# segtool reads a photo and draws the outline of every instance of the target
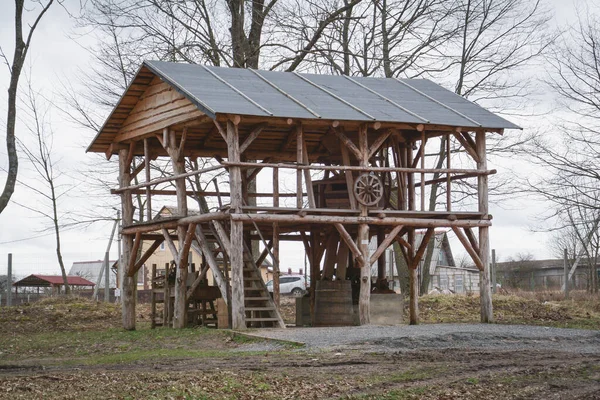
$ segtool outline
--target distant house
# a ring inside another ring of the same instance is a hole
[[[15,293],[17,293],[18,288],[37,288],[38,293],[40,288],[52,288],[52,294],[57,294],[61,292],[61,289],[64,285],[63,277],[59,275],[52,276],[48,275],[41,275],[33,274],[12,284],[15,289]],[[78,276],[67,276],[67,282],[70,287],[85,287],[92,288],[95,284],[88,280]]]
[[[105,278],[103,277],[99,283],[98,283],[98,279],[101,269],[104,268],[104,260],[98,260],[94,261],[78,261],[73,263],[68,273],[71,276],[77,276],[98,284],[98,289],[103,289],[105,285]],[[115,288],[117,280],[116,273],[111,269],[109,280],[109,288]],[[112,265],[117,261],[111,260],[108,265]]]
[[[467,293],[479,291],[479,270],[474,267],[470,267],[456,266],[446,231],[438,231],[431,240],[434,241],[434,248],[431,262],[429,266],[430,281],[429,283],[428,292],[436,290],[441,292],[448,291],[455,293]],[[393,290],[400,287],[393,249],[389,248],[386,259],[388,275],[388,280],[393,282]],[[415,238],[416,247],[419,246],[424,236],[424,232],[418,231]],[[423,260],[419,266],[419,281],[423,277]],[[376,248],[376,242],[371,240],[370,247],[372,253]],[[377,264],[372,265],[372,275],[376,276],[377,270]]]
[[[564,284],[564,260],[560,259],[547,259],[545,260],[520,260],[498,263],[496,265],[496,279],[503,287],[524,290],[561,290]],[[581,260],[570,282],[571,287],[577,289],[586,289],[589,282],[589,265],[587,260]]]

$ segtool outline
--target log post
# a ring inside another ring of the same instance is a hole
[[[173,316],[173,328],[184,328],[187,323],[187,286],[188,266],[187,257],[180,257],[176,267],[176,273],[175,294]],[[182,152],[185,141],[185,131],[179,146],[177,143],[175,131],[166,128],[163,136],[168,137],[166,149],[171,158],[174,175],[181,175],[185,173],[185,163]],[[185,178],[180,178],[175,181],[178,212],[178,217],[186,217],[188,213],[187,203],[186,186]],[[177,229],[180,256],[184,248],[187,230],[186,226],[180,225]]]
[[[360,251],[362,256],[363,262],[360,266],[361,270],[361,275],[359,299],[359,320],[361,325],[365,325],[370,323],[370,303],[371,281],[371,266],[369,262],[370,257],[369,252],[369,224],[360,224],[358,228],[358,242]],[[367,125],[361,125],[359,129],[359,147],[361,154],[361,158],[360,163],[362,167],[368,166],[369,160],[369,151],[367,137]],[[360,213],[362,217],[368,216],[368,207],[360,204]]]
[[[386,262],[386,255],[385,249],[377,259],[378,272],[377,279],[377,287],[380,289],[385,289],[384,284],[386,277],[386,270],[385,266]],[[379,227],[377,231],[377,241],[378,249],[385,240],[385,231],[383,227]]]
[[[123,274],[122,291],[122,318],[123,328],[127,330],[135,330],[136,326],[136,281],[134,277],[126,273]],[[119,152],[119,183],[120,187],[126,187],[130,185],[131,179],[130,164],[128,164],[129,156],[129,149],[121,149]],[[125,191],[121,194],[122,216],[122,220],[123,226],[128,226],[132,224],[134,213],[131,191]],[[122,256],[124,260],[129,260],[132,252],[134,235],[128,234],[124,234],[122,238]]]
[[[243,252],[244,248],[243,227],[243,221],[232,221],[230,233],[230,249],[229,258],[231,269],[231,291],[232,293],[231,306],[232,329],[246,329],[244,295],[244,290],[243,271],[244,263]],[[231,208],[234,213],[242,213],[242,176],[240,167],[233,166],[229,168],[230,180]],[[232,162],[240,162],[240,157],[238,127],[232,120],[227,120],[227,134],[228,160]]]
[[[279,223],[273,223],[273,251],[272,249],[273,256],[273,292],[274,302],[278,308],[280,305],[280,276],[279,253]],[[273,168],[273,207],[279,207],[279,179],[278,168]]]
[[[302,165],[304,160],[303,155],[303,129],[301,124],[299,123],[296,130],[297,150],[297,164]],[[303,207],[302,173],[303,174],[302,170],[298,168],[296,172],[297,208],[300,209]]]
[[[481,322],[486,323],[493,322],[493,313],[492,298],[490,284],[490,270],[489,255],[490,251],[489,236],[489,227],[479,227],[479,255],[484,268],[480,273],[480,295],[481,317]],[[487,218],[488,208],[488,179],[487,175],[478,175],[478,197],[479,211],[485,213]],[[487,169],[485,132],[481,130],[476,133],[476,148],[478,157],[477,166],[478,171]]]
[[[409,303],[409,321],[410,325],[416,325],[419,323],[418,300],[418,265],[412,268],[413,260],[415,253],[415,246],[416,242],[415,237],[415,229],[413,227],[408,230],[408,242],[410,247],[407,251],[409,259],[409,293],[410,298]],[[412,211],[416,209],[414,177],[414,173],[407,173],[408,209]],[[408,142],[406,146],[406,165],[412,165],[413,161],[413,142]]]

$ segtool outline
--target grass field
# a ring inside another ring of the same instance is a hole
[[[0,398],[14,399],[49,398],[80,399],[86,398],[147,399],[308,399],[334,398],[355,399],[415,399],[548,398],[556,394],[561,398],[600,398],[593,393],[600,393],[600,354],[552,354],[540,352],[447,351],[419,350],[401,353],[372,354],[352,350],[311,352],[296,345],[268,342],[233,334],[229,331],[200,328],[179,329],[149,329],[147,307],[139,307],[138,330],[130,332],[121,330],[119,306],[75,298],[58,298],[22,306],[0,309]],[[539,296],[494,296],[495,314],[498,322],[596,329],[600,327],[599,299],[580,294],[573,300],[562,300],[556,295],[545,294]],[[477,322],[479,306],[478,298],[465,296],[426,296],[420,299],[422,323],[447,322]],[[294,317],[288,311],[286,319]]]

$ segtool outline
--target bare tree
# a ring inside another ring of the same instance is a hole
[[[25,145],[30,141],[19,140],[20,148],[27,158],[35,173],[35,178],[26,182],[19,182],[41,200],[34,207],[24,203],[16,203],[50,222],[55,240],[57,261],[60,267],[65,288],[66,294],[70,293],[70,288],[68,284],[66,270],[63,259],[61,245],[61,231],[63,227],[64,214],[59,210],[61,201],[71,190],[73,186],[62,183],[64,176],[57,167],[57,161],[53,152],[53,139],[54,135],[49,118],[49,107],[33,89],[29,80],[25,97],[25,114],[27,118],[25,124],[33,139],[33,145]]]
[[[18,87],[19,80],[31,42],[33,34],[40,21],[52,4],[54,0],[48,0],[45,4],[41,1],[35,1],[41,6],[41,10],[30,27],[25,36],[23,33],[23,20],[24,0],[15,0],[15,45],[12,62],[9,62],[7,57],[0,47],[0,56],[8,67],[10,75],[10,80],[8,92],[8,100],[6,142],[9,164],[7,178],[2,192],[0,195],[0,214],[5,209],[14,191],[18,173],[18,158],[16,144],[16,137],[15,133],[17,116],[17,108],[16,104]]]

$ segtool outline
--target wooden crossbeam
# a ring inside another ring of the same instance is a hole
[[[136,258],[137,260],[138,251],[142,241],[141,237],[141,233],[136,233],[134,240],[133,247],[131,250],[130,256],[127,268],[129,278],[130,277],[131,277],[135,274],[134,270],[135,264]]]
[[[396,240],[399,245],[400,250],[406,263],[406,265],[410,267],[411,263],[411,262],[408,251],[406,250],[411,246],[406,241],[402,239],[397,237]],[[404,245],[408,245],[408,247],[406,246]]]
[[[214,257],[214,255],[209,246],[205,235],[200,224],[195,227],[195,236],[200,250],[204,255],[206,260],[213,275],[214,280],[222,294],[223,298],[226,303],[228,302],[227,295],[228,297],[228,286],[226,281]],[[189,290],[188,295],[189,297]]]
[[[334,129],[333,132],[334,130],[335,135],[339,138],[343,145],[349,149],[355,156],[358,160],[362,159],[362,154],[361,152],[358,148],[340,129]]]
[[[478,254],[472,246],[468,239],[462,231],[457,227],[452,227],[452,229],[461,243],[462,243],[465,249],[472,259],[479,270],[482,271],[484,270],[484,266],[481,259]]]
[[[162,231],[163,236],[168,247],[175,262],[177,262],[179,258],[179,253],[167,229],[163,228]]]
[[[128,276],[133,276],[141,267],[154,253],[159,247],[164,240],[165,239],[158,239],[153,242],[153,243],[144,253],[139,260],[135,263],[133,271],[128,272]]]
[[[423,256],[431,238],[436,230],[433,228],[428,228],[422,240],[412,261],[412,263],[411,268],[416,269]]]
[[[369,262],[369,266],[372,265],[391,244],[395,240],[397,235],[399,234],[403,227],[403,225],[396,225],[392,230],[381,243],[373,254],[370,258]]]
[[[225,142],[227,142],[227,134],[226,132],[218,121],[215,119],[214,121],[213,119],[214,124],[216,127],[219,133]]]
[[[261,253],[258,259],[256,260],[255,264],[259,267],[260,267],[268,255],[271,254],[273,261],[275,258],[274,256],[270,250],[271,250],[273,246],[273,240],[269,240],[269,242],[267,243],[265,248]]]
[[[379,136],[373,143],[370,147],[369,150],[369,158],[373,157],[378,150],[388,138],[392,133],[392,129],[388,129]]]
[[[455,137],[471,157],[478,163],[480,159],[476,151],[475,147],[470,144],[460,133],[454,132],[453,134]]]
[[[479,254],[480,252],[479,246],[476,238],[472,230],[473,229],[466,227],[468,228],[464,228],[464,231],[466,235],[474,250]]]
[[[177,266],[180,268],[187,268],[189,251],[193,240],[195,237],[195,224],[192,223],[188,225],[183,245],[181,242],[180,247]]]
[[[340,234],[341,237],[348,246],[349,250],[351,251],[355,258],[359,263],[361,267],[365,265],[365,261],[359,248],[345,228],[341,223],[335,223],[334,225]]]
[[[240,154],[244,153],[244,152],[259,135],[262,131],[269,124],[265,123],[260,124],[254,128],[248,136],[240,146]]]

